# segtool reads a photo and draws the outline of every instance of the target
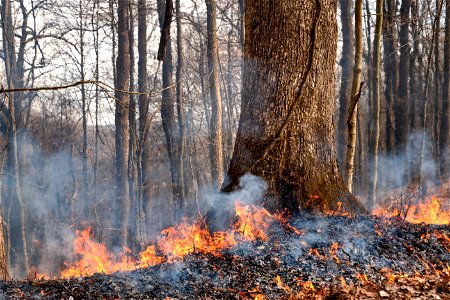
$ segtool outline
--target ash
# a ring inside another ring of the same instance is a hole
[[[370,299],[450,299],[450,226],[442,226],[407,223],[395,218],[363,217],[354,218],[301,216],[290,221],[289,225],[277,223],[271,225],[268,242],[241,243],[231,250],[224,250],[220,256],[198,253],[186,256],[183,261],[168,263],[134,271],[109,275],[99,274],[89,277],[58,280],[15,281],[0,284],[0,299]]]

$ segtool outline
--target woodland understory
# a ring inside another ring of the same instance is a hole
[[[321,299],[450,299],[450,156],[449,152],[450,44],[450,0],[95,0],[1,0],[0,129],[0,272],[0,298],[23,299]]]

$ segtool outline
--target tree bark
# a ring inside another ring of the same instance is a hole
[[[89,187],[87,151],[88,142],[87,139],[87,101],[85,84],[81,84],[82,117],[82,129],[83,133],[82,154],[81,152],[82,160],[82,173],[83,183],[82,192],[83,212],[85,221],[88,221],[90,217],[90,213],[91,209],[90,204],[88,197],[89,193],[88,189]],[[83,1],[81,0],[79,2],[79,16],[80,26],[79,30],[80,46],[80,73],[81,81],[85,82],[85,54],[84,47],[85,43],[84,34],[85,34],[83,9]]]
[[[185,118],[183,94],[183,84],[182,76],[184,69],[182,31],[182,21],[180,7],[180,0],[176,0],[176,15],[177,37],[177,61],[176,84],[176,101],[178,125],[177,147],[177,154],[175,159],[176,183],[174,187],[175,205],[174,211],[175,215],[174,218],[177,222],[181,221],[186,204],[185,202],[184,187],[184,162],[185,140]]]
[[[450,110],[449,112],[450,90],[450,21],[450,0],[446,0],[445,30],[444,51],[444,67],[443,82],[442,113],[442,117],[440,127],[439,141],[440,149],[440,154],[439,161],[441,162],[440,167],[440,175],[442,180],[448,179],[449,161],[447,155],[449,136],[449,118]]]
[[[333,123],[334,68],[337,43],[336,0],[311,1],[285,0],[250,0],[246,2],[245,23],[245,37],[243,95],[239,125],[233,156],[228,173],[229,180],[223,185],[223,191],[229,192],[238,188],[240,177],[249,172],[262,177],[268,184],[267,197],[263,200],[269,209],[285,208],[292,212],[297,212],[302,208],[324,210],[337,210],[340,204],[347,211],[353,213],[366,212],[355,197],[350,194],[338,172],[334,142],[335,138]]]
[[[8,113],[6,117],[8,121],[7,136],[8,141],[7,164],[7,172],[9,176],[6,181],[8,190],[13,191],[6,194],[10,198],[5,200],[11,203],[13,219],[10,220],[9,227],[11,236],[16,236],[14,245],[10,245],[10,249],[14,248],[19,255],[19,264],[23,273],[18,275],[26,275],[29,271],[29,263],[26,228],[25,208],[21,192],[20,179],[18,156],[17,129],[17,120],[19,120],[21,103],[20,105],[21,94],[13,92],[6,95],[8,106]],[[9,0],[2,0],[2,8],[1,15],[3,39],[3,46],[6,78],[9,89],[19,88],[23,86],[23,51],[20,51],[16,61],[15,40],[11,3]],[[7,266],[1,266],[1,269],[7,269]]]
[[[216,189],[220,188],[224,178],[223,175],[223,161],[222,138],[222,103],[220,91],[219,72],[218,45],[216,17],[216,0],[206,0],[207,16],[207,52],[209,72],[209,86],[211,105],[211,116],[209,138],[211,174],[213,187]]]
[[[376,204],[376,197],[378,173],[378,154],[380,130],[380,81],[381,39],[383,16],[383,0],[377,0],[376,9],[376,15],[377,13],[376,22],[374,43],[373,58],[373,64],[372,69],[373,73],[372,77],[373,81],[373,98],[371,112],[372,113],[370,122],[369,133],[369,190],[367,206],[370,213]]]
[[[397,41],[397,30],[396,26],[397,0],[384,0],[383,27],[383,40],[384,56],[383,54],[385,77],[385,88],[386,110],[386,124],[385,131],[386,153],[387,155],[391,155],[395,153],[395,129],[394,105],[398,102],[397,97],[399,78],[399,63]]]
[[[433,141],[433,158],[435,162],[436,166],[436,172],[434,177],[435,183],[439,185],[439,172],[441,161],[439,158],[440,148],[439,138],[440,132],[440,125],[442,110],[442,102],[441,87],[442,83],[441,64],[441,53],[440,48],[441,44],[440,39],[441,31],[440,20],[441,16],[439,14],[436,24],[434,39],[434,71],[433,106],[433,133],[432,137]],[[436,7],[439,7],[440,0],[436,0]]]
[[[348,108],[347,119],[347,129],[348,133],[345,172],[344,178],[348,189],[351,193],[353,189],[354,160],[357,135],[357,107],[361,92],[362,87],[361,83],[363,52],[363,40],[362,15],[363,9],[362,0],[355,0],[355,52],[353,72],[353,77],[350,104]]]
[[[406,171],[407,161],[407,154],[406,152],[408,140],[410,123],[408,120],[411,107],[410,102],[409,76],[410,54],[411,49],[409,36],[411,0],[402,0],[400,11],[400,21],[399,44],[400,48],[399,69],[399,75],[398,94],[397,101],[394,105],[395,117],[395,135],[396,153],[397,157],[401,162],[402,166]],[[406,173],[402,181],[402,186],[407,182]]]
[[[341,82],[339,96],[339,116],[337,126],[337,157],[338,161],[344,168],[344,174],[346,174],[346,157],[348,142],[347,137],[348,133],[347,120],[349,103],[349,99],[351,99],[353,79],[354,74],[352,69],[354,56],[355,46],[353,24],[352,20],[353,0],[339,0],[341,11],[342,37],[343,38],[342,45],[342,56],[340,61],[341,71]]]
[[[130,207],[130,202],[128,176],[129,133],[129,96],[128,92],[129,88],[130,63],[129,50],[129,5],[128,0],[119,0],[118,4],[118,53],[116,63],[116,70],[115,95],[116,101],[115,122],[116,126],[115,133],[115,170],[116,192],[116,204],[117,206],[115,220],[115,229],[117,232],[113,233],[113,245],[127,246],[128,240],[128,230]]]
[[[149,150],[147,146],[147,135],[149,128],[148,114],[149,108],[148,83],[147,64],[147,0],[138,0],[138,54],[139,58],[138,65],[138,85],[139,97],[138,101],[139,111],[139,138],[137,151],[139,191],[139,218],[140,222],[138,227],[143,236],[145,233],[145,229],[146,209],[150,200],[150,187],[145,184],[149,171],[148,167],[150,159]]]

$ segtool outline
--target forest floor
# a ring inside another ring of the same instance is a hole
[[[120,272],[109,275],[97,274],[92,276],[68,279],[15,281],[0,284],[0,297],[11,299],[259,299],[450,299],[450,225],[411,224],[399,218],[367,217],[350,218],[339,216],[318,217],[303,216],[291,220],[292,229],[287,231],[285,226],[275,223],[270,226],[267,241],[243,242],[233,249],[223,250],[220,255],[196,253],[188,255],[181,261],[165,263],[131,272]]]

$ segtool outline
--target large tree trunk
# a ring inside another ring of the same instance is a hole
[[[127,0],[118,1],[118,54],[116,64],[116,79],[115,86],[116,90],[115,95],[116,101],[115,122],[116,126],[115,139],[115,147],[116,151],[115,156],[116,198],[116,205],[115,228],[118,232],[113,234],[113,245],[117,245],[126,246],[128,239],[128,231],[130,204],[128,177],[129,131],[129,95],[127,92],[129,88],[129,70],[130,66],[129,55],[129,5]]]
[[[315,1],[305,0],[250,0],[246,2],[243,94],[239,126],[232,160],[228,172],[228,180],[223,187],[223,191],[228,192],[238,188],[240,177],[248,172],[260,176],[266,180],[268,187],[265,203],[268,208],[286,208],[293,213],[303,208],[309,208],[323,210],[337,210],[340,201],[345,210],[354,213],[366,212],[363,206],[350,194],[338,172],[335,148],[335,135],[333,123],[334,74],[337,40],[336,11],[336,0]]]
[[[342,48],[342,56],[340,61],[340,65],[342,69],[341,82],[339,96],[339,116],[337,126],[337,139],[336,143],[337,149],[337,158],[339,163],[343,166],[345,161],[347,140],[346,136],[347,130],[347,117],[349,102],[351,95],[351,91],[354,72],[352,71],[354,55],[354,36],[352,20],[353,0],[339,0],[341,11],[342,37],[343,41]]]
[[[209,139],[210,149],[210,154],[211,174],[213,186],[218,189],[223,181],[223,161],[222,138],[222,103],[220,90],[219,73],[218,44],[216,20],[216,0],[206,0],[207,16],[207,52],[209,72],[209,87],[211,103],[211,115]]]

